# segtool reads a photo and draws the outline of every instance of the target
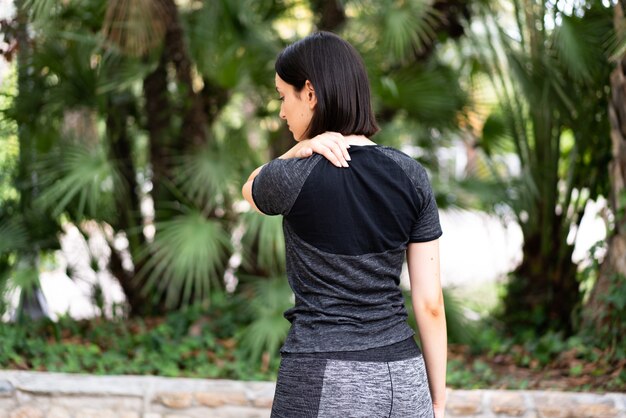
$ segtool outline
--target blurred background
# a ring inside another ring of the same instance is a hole
[[[440,244],[450,338],[449,383],[455,387],[543,387],[622,390],[626,389],[626,40],[623,2],[605,0],[0,0],[0,367],[74,372],[151,374],[254,379],[275,379],[280,347],[290,324],[281,315],[294,301],[284,273],[284,245],[280,217],[265,217],[251,211],[239,192],[250,171],[292,147],[294,140],[278,116],[279,102],[274,87],[274,60],[283,47],[317,30],[335,31],[354,45],[366,62],[381,131],[372,140],[402,150],[427,167],[437,197],[444,233]]]

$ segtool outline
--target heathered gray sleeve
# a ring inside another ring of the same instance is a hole
[[[314,167],[323,157],[316,154],[309,158],[275,159],[265,164],[253,182],[252,189],[252,197],[257,207],[264,213],[268,215],[287,215],[291,209],[306,179]]]
[[[414,218],[409,239],[409,242],[425,242],[434,240],[440,237],[442,233],[437,205],[428,175],[424,167],[408,155],[390,147],[381,147],[379,150],[397,163],[409,178],[416,192],[418,212]]]
[[[420,209],[417,217],[412,227],[409,242],[427,242],[439,238],[442,234],[437,206],[432,188],[425,169],[421,165],[417,164],[416,165],[412,181],[415,185],[420,202]]]

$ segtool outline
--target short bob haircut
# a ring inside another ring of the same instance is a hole
[[[296,92],[301,92],[307,79],[312,83],[317,98],[317,102],[312,119],[303,137],[310,138],[327,131],[339,132],[344,135],[363,135],[370,137],[379,130],[371,105],[370,88],[367,73],[362,59],[352,45],[333,33],[320,31],[290,45],[279,54],[275,63],[275,70],[281,79],[295,88]]]

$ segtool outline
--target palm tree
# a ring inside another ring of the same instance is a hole
[[[53,231],[48,236],[54,244],[59,230],[55,221],[62,215],[79,226],[84,219],[93,219],[111,225],[115,235],[108,236],[111,248],[109,267],[125,290],[131,313],[147,313],[154,307],[176,306],[193,298],[203,299],[209,290],[208,283],[219,282],[230,252],[229,228],[236,223],[236,214],[231,209],[242,166],[258,163],[248,156],[249,147],[238,146],[245,140],[245,132],[237,132],[225,125],[230,144],[209,134],[209,122],[222,124],[218,119],[232,92],[238,89],[238,78],[230,85],[226,81],[233,68],[207,58],[207,39],[218,44],[218,36],[202,39],[208,29],[218,23],[223,27],[215,28],[225,37],[242,28],[236,21],[245,15],[233,9],[235,2],[223,2],[221,9],[207,6],[198,12],[186,9],[182,16],[173,1],[123,1],[56,4],[48,1],[36,1],[20,15],[24,23],[34,27],[34,39],[20,40],[20,51],[30,51],[28,45],[34,45],[29,60],[20,60],[20,85],[32,86],[28,90],[22,87],[11,114],[25,133],[21,154],[22,179],[30,181],[38,170],[39,187],[22,188],[22,207],[30,205],[50,214],[47,218],[36,214],[32,218]],[[247,43],[230,39],[239,47],[244,43],[250,52],[246,58],[256,78],[266,61],[279,47],[261,36],[256,36],[246,29]],[[145,217],[140,206],[149,196],[154,203],[157,234],[149,240],[144,233]],[[113,241],[125,235],[134,266],[129,271]],[[10,227],[17,222],[14,217],[2,223],[4,232],[35,231],[42,229]],[[16,245],[2,252],[1,257],[8,257],[24,239],[14,239]],[[179,257],[181,242],[192,250]],[[39,253],[33,239],[27,239],[34,255]],[[224,54],[222,60],[233,62],[240,57]],[[243,22],[253,28],[263,28],[255,22]],[[190,29],[191,36],[183,32],[183,23]],[[34,149],[45,151],[32,158]],[[94,129],[80,130],[77,126],[90,126]],[[147,180],[153,189],[145,192]],[[29,194],[31,190],[38,190],[36,197]]]
[[[625,310],[623,289],[626,282],[626,120],[626,56],[623,52],[624,38],[624,2],[619,2],[614,6],[615,14],[614,18],[616,33],[621,37],[622,51],[616,57],[616,65],[610,76],[611,88],[611,96],[609,102],[609,113],[612,159],[609,165],[610,188],[609,195],[609,204],[614,217],[612,229],[607,239],[607,252],[599,272],[598,278],[584,311],[585,326],[593,331],[593,335],[600,336],[605,343],[614,349],[623,347],[624,337],[623,317]]]
[[[511,275],[507,290],[503,317],[512,326],[528,327],[541,331],[550,328],[570,333],[573,329],[572,314],[581,301],[575,266],[572,261],[573,243],[571,236],[578,230],[586,202],[605,192],[606,171],[610,150],[605,138],[608,128],[606,111],[608,75],[610,70],[606,53],[606,40],[612,29],[609,9],[597,1],[566,11],[548,1],[518,0],[513,2],[512,17],[490,6],[480,10],[485,30],[485,35],[474,34],[471,41],[475,48],[478,60],[487,73],[498,99],[498,105],[486,120],[479,143],[493,167],[493,173],[514,211],[524,234],[523,262]],[[518,158],[521,169],[519,175],[503,175],[501,167],[497,168],[494,152],[499,146],[512,150]]]
[[[18,308],[15,314],[15,319],[20,320],[26,316],[38,318],[48,315],[45,299],[39,284],[40,253],[56,249],[54,236],[58,231],[58,225],[48,211],[34,204],[40,192],[41,183],[35,165],[42,145],[35,140],[37,130],[29,123],[43,102],[35,96],[43,80],[39,77],[29,75],[27,69],[34,59],[34,52],[30,45],[28,34],[26,5],[24,1],[16,1],[16,22],[15,41],[22,45],[17,54],[18,67],[17,88],[21,98],[15,100],[18,129],[19,157],[15,182],[16,188],[19,192],[19,200],[9,200],[0,211],[0,233],[2,240],[0,247],[0,297],[15,290],[20,292]],[[9,273],[13,273],[13,280],[9,282]]]

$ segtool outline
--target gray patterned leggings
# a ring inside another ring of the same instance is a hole
[[[433,418],[433,412],[423,357],[419,355],[405,360],[386,362],[353,361],[300,357],[283,357],[279,370],[271,418]]]

